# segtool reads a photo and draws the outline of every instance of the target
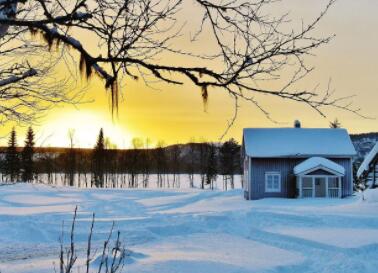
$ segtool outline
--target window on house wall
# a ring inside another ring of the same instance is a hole
[[[313,196],[313,178],[311,177],[303,177],[301,178],[302,184],[302,197],[304,198],[308,198]]]
[[[281,192],[281,176],[279,172],[267,172],[265,175],[265,191],[268,192]]]

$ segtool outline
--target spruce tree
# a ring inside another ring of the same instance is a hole
[[[213,189],[214,187],[214,185],[213,184],[217,177],[217,149],[214,143],[211,143],[207,145],[208,151],[207,156],[208,154],[206,165],[206,184],[210,184],[210,188]]]
[[[93,164],[92,169],[93,167],[94,182],[97,188],[98,187],[103,187],[104,185],[104,174],[105,154],[105,140],[103,130],[101,127],[93,153]]]
[[[17,144],[16,133],[15,128],[13,128],[10,135],[8,143],[7,152],[6,150],[5,170],[6,174],[11,179],[9,180],[13,182],[18,180],[20,165],[19,155],[17,151]]]
[[[203,142],[199,144],[199,170],[201,182],[200,187],[202,189],[204,189],[205,182],[208,163],[207,164],[208,155],[209,147],[208,149],[209,143],[202,141]]]
[[[230,179],[231,184],[231,188],[234,188],[234,176],[239,166],[240,154],[240,147],[236,141],[232,138],[231,139],[223,143],[223,144],[220,149],[220,163],[221,173],[224,177],[225,185],[227,191],[227,180]]]
[[[65,162],[66,168],[66,175],[68,176],[69,184],[70,186],[74,186],[74,179],[76,171],[76,153],[74,147],[74,140],[75,130],[73,129],[69,129],[68,134],[69,142],[70,147],[68,152],[66,155],[66,164]]]
[[[187,169],[189,177],[190,185],[191,188],[195,187],[194,186],[194,178],[196,158],[196,151],[197,146],[194,139],[191,139],[189,145],[188,155],[189,159],[188,164],[188,169]]]
[[[334,121],[330,122],[330,128],[337,129],[337,128],[341,128],[341,124],[339,120],[336,118]]]
[[[22,180],[26,182],[29,182],[33,180],[34,168],[33,164],[34,146],[35,145],[34,140],[34,133],[33,129],[29,126],[26,137],[24,148],[22,154]]]

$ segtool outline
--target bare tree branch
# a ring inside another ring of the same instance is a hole
[[[263,108],[256,98],[257,94],[272,96],[306,104],[324,117],[324,107],[333,107],[360,115],[360,109],[353,107],[349,102],[351,97],[335,97],[329,88],[322,93],[315,90],[298,89],[297,84],[314,69],[306,64],[306,56],[313,55],[314,50],[330,42],[334,36],[316,37],[314,30],[335,2],[330,0],[321,13],[310,22],[297,29],[290,24],[287,12],[275,17],[267,13],[278,0],[256,0],[252,1],[240,0],[211,1],[205,0],[130,0],[126,1],[108,0],[79,0],[68,3],[57,1],[30,0],[18,1],[14,0],[2,6],[8,10],[18,3],[15,14],[4,18],[0,16],[0,25],[10,33],[19,30],[28,31],[36,37],[40,36],[47,44],[50,50],[65,46],[76,52],[80,55],[79,67],[83,75],[88,79],[95,75],[104,80],[105,87],[111,91],[112,110],[118,107],[120,83],[129,80],[137,80],[142,77],[147,84],[157,80],[174,85],[192,84],[200,89],[204,102],[208,99],[210,89],[228,92],[235,101],[239,99],[249,101],[270,118],[269,111]],[[211,54],[180,46],[179,39],[189,32],[185,22],[180,21],[181,11],[194,3],[197,15],[202,16],[199,25],[190,24],[189,31],[196,29],[191,39],[191,43],[200,43],[212,49]],[[83,32],[95,37],[98,44],[97,52],[89,52],[89,42],[79,33]],[[181,57],[181,61],[174,66],[170,60]],[[289,81],[283,82],[283,75],[287,76],[290,72]],[[269,86],[280,86],[274,90]],[[235,112],[231,125],[237,116]],[[238,107],[236,102],[235,107],[236,112]],[[273,82],[277,84],[267,84]]]

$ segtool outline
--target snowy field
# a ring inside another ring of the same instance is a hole
[[[128,257],[124,272],[137,273],[149,272],[162,273],[189,273],[300,272],[377,272],[378,264],[378,202],[373,202],[378,195],[376,191],[365,195],[365,202],[359,196],[340,200],[315,199],[311,200],[270,199],[256,201],[244,201],[240,190],[228,191],[204,191],[193,189],[150,189],[146,190],[116,189],[85,189],[20,184],[0,187],[0,273],[25,272],[54,273],[54,263],[57,271],[59,245],[58,238],[61,233],[63,220],[67,231],[75,205],[79,206],[76,240],[79,249],[84,250],[90,223],[91,213],[95,211],[97,220],[95,225],[94,246],[99,247],[115,219],[117,227],[122,233],[123,239],[131,253]]]

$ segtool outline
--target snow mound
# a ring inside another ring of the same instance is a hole
[[[369,203],[378,203],[378,189],[368,189],[363,192],[363,200]]]

